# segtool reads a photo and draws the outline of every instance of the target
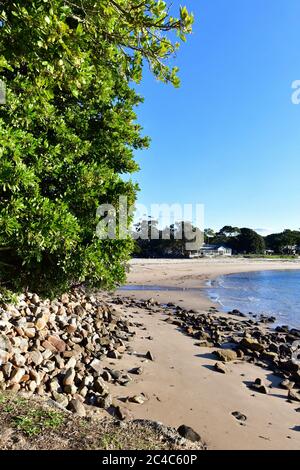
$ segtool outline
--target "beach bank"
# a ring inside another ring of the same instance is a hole
[[[233,259],[229,260],[214,259],[205,260],[133,260],[128,278],[128,285],[132,289],[136,286],[146,286],[146,290],[119,290],[116,296],[129,304],[129,314],[143,326],[138,329],[132,346],[136,351],[143,352],[150,350],[156,360],[143,363],[143,373],[137,380],[130,384],[130,392],[134,394],[144,394],[148,397],[143,405],[126,404],[134,417],[154,419],[175,427],[184,424],[191,426],[199,433],[209,449],[300,449],[299,416],[297,403],[288,401],[288,392],[279,386],[281,379],[268,370],[248,362],[237,360],[226,364],[226,374],[220,374],[214,370],[216,359],[211,348],[201,347],[187,335],[182,334],[177,325],[164,321],[169,317],[162,305],[170,302],[184,309],[193,309],[197,312],[205,313],[214,304],[203,294],[207,280],[223,274],[271,269],[299,269],[300,265],[298,261],[281,261]],[[126,368],[141,366],[141,361],[138,354],[122,358],[122,367]],[[268,396],[255,391],[248,386],[257,379],[263,380],[269,389]],[[159,304],[150,311],[138,303],[139,299],[150,299]],[[234,412],[239,412],[247,418],[244,422],[235,418]],[[124,390],[120,387],[114,391],[116,397],[120,397]],[[130,299],[134,300],[130,307]]]

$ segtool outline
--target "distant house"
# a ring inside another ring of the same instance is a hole
[[[296,245],[285,245],[282,249],[282,253],[288,255],[297,255],[295,254],[299,253],[299,247]]]
[[[222,245],[214,245],[204,244],[199,250],[191,252],[189,252],[189,256],[190,258],[201,257],[224,256],[232,256],[232,249]]]

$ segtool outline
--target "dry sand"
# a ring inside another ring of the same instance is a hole
[[[175,427],[184,424],[191,426],[201,435],[209,449],[300,449],[300,413],[296,411],[300,404],[287,402],[287,391],[277,387],[280,380],[261,368],[245,362],[232,363],[228,365],[229,372],[224,375],[216,372],[211,368],[215,362],[210,349],[197,347],[191,338],[181,333],[175,326],[164,322],[165,316],[160,313],[151,315],[144,309],[133,309],[128,315],[145,326],[145,330],[138,328],[133,347],[139,354],[124,357],[121,361],[109,360],[110,366],[114,363],[116,368],[128,368],[142,365],[145,372],[126,388],[122,387],[115,388],[115,399],[145,392],[149,398],[143,405],[133,404],[126,404],[136,418],[154,419]],[[136,260],[132,261],[128,281],[129,285],[165,286],[176,287],[181,290],[161,291],[155,289],[146,291],[118,291],[119,296],[147,299],[151,296],[163,303],[170,301],[185,307],[204,311],[212,304],[201,291],[207,280],[221,274],[272,269],[300,269],[300,263],[296,261],[282,261],[231,259],[199,260]],[[254,380],[258,377],[263,378],[267,384],[273,384],[269,395],[264,395],[254,392],[247,387],[247,382]],[[243,426],[230,414],[234,411],[239,411],[247,416],[247,420]],[[142,356],[148,349],[157,357],[154,362],[144,360]],[[154,340],[146,339],[150,335]]]

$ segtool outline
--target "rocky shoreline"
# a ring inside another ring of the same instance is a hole
[[[103,368],[102,358],[120,359],[125,352],[130,353],[130,343],[135,333],[130,330],[131,323],[123,317],[123,311],[103,299],[103,295],[88,295],[78,290],[70,294],[65,294],[57,301],[42,300],[35,294],[22,295],[16,305],[5,305],[1,307],[0,334],[0,389],[15,392],[22,392],[27,398],[34,395],[49,397],[62,406],[82,416],[86,414],[84,404],[93,405],[107,410],[113,404],[107,383],[117,383],[125,386],[132,380],[131,376],[112,369]],[[121,408],[117,407],[115,411],[120,418],[124,418]]]
[[[236,310],[225,314],[212,307],[205,311],[188,310],[172,303],[162,304],[152,298],[145,300],[105,293],[90,294],[82,290],[75,290],[54,301],[40,299],[36,294],[23,294],[16,305],[2,305],[0,325],[0,387],[2,391],[17,392],[28,398],[40,397],[74,413],[80,417],[91,416],[97,411],[107,412],[120,421],[131,420],[132,416],[126,406],[126,401],[140,405],[147,401],[147,394],[128,395],[124,404],[114,400],[112,392],[115,385],[125,387],[142,375],[147,362],[156,360],[151,351],[141,354],[137,353],[132,346],[137,328],[144,329],[142,324],[135,321],[133,311],[142,309],[150,315],[154,315],[175,326],[182,332],[192,338],[199,348],[209,348],[216,358],[215,373],[227,374],[227,363],[246,361],[268,370],[281,377],[281,388],[286,390],[286,400],[293,402],[300,402],[300,374],[299,357],[300,331],[283,326],[273,329],[268,326],[275,319],[264,317],[253,319]],[[127,370],[122,369],[122,358],[125,354],[140,357],[141,365]],[[178,429],[181,438],[186,438],[201,443],[201,437],[190,428],[183,425]],[[257,392],[268,394],[269,389],[260,378],[248,385]],[[106,365],[108,359],[114,360],[114,365],[120,363],[120,367]],[[234,411],[234,417],[242,421],[244,415]]]
[[[287,390],[287,399],[293,401],[300,401],[300,341],[300,330],[283,325],[272,329],[268,325],[274,323],[275,317],[262,315],[255,321],[236,309],[226,315],[219,312],[216,307],[212,307],[205,313],[185,309],[172,303],[160,305],[153,298],[146,301],[134,301],[130,298],[122,301],[131,306],[133,301],[135,306],[151,310],[163,309],[163,313],[167,313],[168,317],[165,321],[176,326],[183,332],[194,339],[197,346],[205,348],[217,348],[213,352],[217,360],[215,367],[216,372],[226,373],[226,362],[244,361],[254,364],[263,368],[272,370],[274,374],[282,378],[281,387]],[[259,380],[249,385],[257,391],[267,394],[269,389]]]

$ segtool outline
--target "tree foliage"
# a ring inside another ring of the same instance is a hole
[[[161,257],[182,257],[187,255],[191,251],[195,251],[201,247],[203,242],[203,235],[200,230],[191,223],[187,221],[181,221],[161,229],[158,228],[158,221],[151,218],[151,217],[147,220],[143,220],[135,225],[135,230],[133,234],[136,241],[134,254],[138,257],[160,258]],[[190,243],[193,243],[193,249],[190,249]]]
[[[133,151],[148,146],[148,139],[143,137],[133,108],[142,101],[130,83],[141,81],[143,65],[147,61],[156,78],[179,85],[176,68],[169,68],[169,59],[179,46],[172,36],[175,32],[182,41],[191,30],[192,17],[183,6],[177,19],[171,16],[167,4],[160,0],[18,0],[0,1],[0,79],[5,81],[7,89],[7,104],[0,107],[0,276],[2,285],[16,289],[27,287],[47,293],[60,292],[77,283],[85,282],[90,285],[108,287],[124,280],[124,265],[132,248],[132,240],[99,240],[95,235],[97,207],[102,203],[117,204],[119,195],[127,195],[129,204],[134,202],[137,188],[132,182],[124,181],[122,174],[135,172],[138,168],[133,157]]]

